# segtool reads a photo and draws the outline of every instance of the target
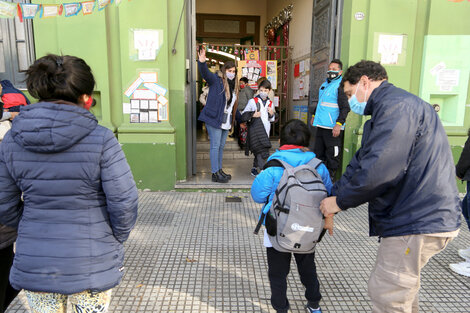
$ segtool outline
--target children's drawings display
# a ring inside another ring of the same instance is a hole
[[[257,80],[261,77],[266,77],[271,83],[273,89],[277,89],[277,61],[275,60],[261,61],[250,60],[246,61],[238,61],[238,79],[245,77],[247,78],[249,82],[248,85],[253,89],[257,89]]]
[[[130,114],[130,123],[157,123],[169,120],[169,101],[165,96],[169,90],[158,84],[158,72],[141,72],[134,82],[132,83],[124,93],[130,100],[130,104],[124,104],[123,109],[123,114]]]

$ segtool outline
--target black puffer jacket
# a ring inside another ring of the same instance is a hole
[[[246,147],[245,148],[245,154],[248,155],[250,150],[253,154],[257,154],[263,151],[269,150],[271,147],[271,143],[265,129],[262,121],[260,117],[254,118],[252,117],[255,112],[250,111],[243,113],[242,118],[242,122],[247,122],[248,130]]]
[[[470,181],[470,137],[469,137],[466,142],[463,150],[458,162],[456,166],[456,173],[457,177],[458,177],[465,181]],[[469,136],[470,136],[470,130],[469,132]]]
[[[430,105],[419,98],[385,81],[372,92],[365,109],[365,114],[373,116],[365,123],[361,147],[354,156],[343,175],[333,188],[333,195],[337,195],[337,203],[341,209],[352,208],[369,201],[370,234],[385,237],[405,235],[449,232],[458,229],[460,225],[460,206],[455,178],[455,168],[447,136],[437,114]]]

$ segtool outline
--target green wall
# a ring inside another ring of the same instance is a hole
[[[37,58],[49,53],[76,55],[84,59],[92,68],[97,84],[94,96],[97,100],[97,106],[91,110],[99,120],[100,124],[115,131],[129,162],[139,189],[162,190],[172,190],[176,181],[186,177],[185,105],[184,91],[185,87],[185,27],[183,18],[176,44],[176,55],[171,52],[178,26],[179,18],[183,8],[184,0],[141,0],[137,1],[124,1],[118,6],[113,4],[101,11],[94,10],[93,14],[85,16],[80,12],[77,16],[44,19],[34,18],[35,45]],[[130,103],[124,92],[137,77],[140,71],[158,71],[158,84],[168,89],[167,97],[169,101],[169,121],[155,124],[130,123],[129,114],[123,114],[123,103]],[[131,48],[133,44],[131,33],[132,29],[145,29],[160,30],[163,35],[163,43],[155,61],[136,61],[131,56],[134,52]],[[65,2],[48,0],[32,2],[52,4]]]
[[[466,1],[457,3],[449,1],[427,0],[356,0],[352,1],[344,1],[342,35],[341,58],[346,67],[354,64],[362,59],[380,61],[377,51],[377,43],[378,33],[407,35],[403,46],[403,53],[399,59],[398,65],[384,65],[389,75],[389,81],[399,87],[409,91],[416,95],[425,94],[421,83],[428,73],[423,71],[423,64],[426,56],[425,45],[426,39],[431,35],[443,35],[447,36],[464,35],[470,35],[470,3]],[[359,116],[351,112],[348,117],[345,135],[345,149],[343,163],[344,169],[361,143],[362,127],[367,118]],[[463,111],[465,115],[463,125],[445,127],[448,134],[452,152],[456,162],[460,154],[466,138],[467,130],[470,126],[470,110],[466,106]],[[363,12],[365,16],[364,20],[356,20],[354,16],[356,12]],[[461,72],[468,76],[468,71],[462,64]],[[463,193],[464,188],[463,184],[457,184]],[[467,92],[467,104],[470,100],[470,96]],[[464,77],[464,81],[468,81],[468,77]],[[468,91],[470,86],[464,86]],[[443,53],[447,53],[444,48]]]

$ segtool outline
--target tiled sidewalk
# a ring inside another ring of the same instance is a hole
[[[267,267],[261,233],[257,237],[253,233],[260,206],[252,202],[249,193],[166,192],[162,193],[141,193],[139,218],[138,223],[126,245],[126,274],[122,283],[114,291],[110,312],[274,312],[269,303],[270,292],[266,271]],[[378,238],[368,238],[368,222],[366,205],[337,215],[334,237],[326,236],[317,251],[317,265],[323,296],[322,304],[323,312],[371,312],[367,292],[367,280],[375,259]],[[470,235],[466,225],[462,224],[460,236],[450,244],[448,248],[429,262],[422,274],[420,300],[420,312],[470,312],[470,278],[451,273],[448,264],[462,261],[457,255],[458,248],[470,246]],[[293,264],[288,286],[288,294],[293,312],[305,312],[304,291]],[[24,296],[20,295],[7,312],[28,312]],[[226,196],[242,196],[242,203],[225,203]]]

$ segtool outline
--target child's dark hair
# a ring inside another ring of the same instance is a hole
[[[246,84],[248,84],[249,81],[247,77],[244,77],[240,78],[240,81],[242,81]]]
[[[272,86],[269,80],[265,79],[266,80],[261,81],[258,86],[258,89],[262,87],[270,90],[272,89]]]
[[[280,145],[295,145],[299,146],[308,147],[310,142],[310,132],[307,125],[302,121],[297,119],[293,119],[289,121],[282,127],[280,135]]]
[[[95,80],[90,68],[83,59],[73,56],[61,56],[49,54],[35,61],[29,68],[26,73],[27,77],[26,82],[29,93],[35,98],[42,100],[62,100],[77,103],[81,95],[91,95],[95,86]]]

